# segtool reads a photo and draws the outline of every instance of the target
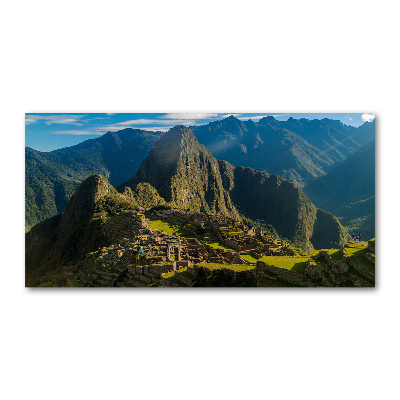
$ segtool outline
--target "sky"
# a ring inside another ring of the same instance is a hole
[[[284,121],[291,117],[297,119],[301,118],[314,119],[320,119],[327,118],[339,120],[344,124],[358,127],[366,121],[371,121],[375,118],[373,114],[367,113],[25,113],[25,146],[41,151],[50,151],[74,145],[86,140],[98,137],[110,131],[114,132],[127,128],[136,128],[153,131],[166,131],[176,125],[184,125],[189,126],[206,124],[210,122],[222,119],[232,115],[241,120],[251,119],[257,121],[264,116],[273,116],[278,120]]]

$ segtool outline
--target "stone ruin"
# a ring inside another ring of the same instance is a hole
[[[175,210],[159,210],[148,216],[149,218],[160,219],[175,224],[183,225],[184,229],[198,237],[199,228],[204,229],[205,235],[214,237],[216,241],[243,254],[252,254],[256,250],[259,255],[275,256],[292,255],[293,253],[287,242],[281,240],[277,240],[270,235],[264,232],[259,228],[250,228],[232,218],[221,215],[201,213],[199,212],[187,212]]]
[[[284,242],[278,243],[270,236],[258,229],[250,228],[235,220],[221,215],[209,215],[204,213],[188,212],[175,210],[137,211],[131,210],[124,210],[108,219],[103,226],[103,233],[111,242],[118,243],[106,248],[100,249],[90,255],[94,266],[88,276],[80,278],[79,286],[148,286],[159,281],[161,273],[177,273],[184,269],[197,270],[198,265],[210,263],[215,264],[232,264],[249,265],[254,264],[244,259],[240,254],[252,254],[256,243],[262,243],[261,251],[265,254],[278,255],[288,254]],[[166,232],[151,229],[146,219],[155,220],[160,219],[174,225],[179,225],[195,237],[189,238],[168,235]],[[212,246],[196,238],[201,236],[199,230],[203,231],[203,235],[232,249],[230,250]],[[189,278],[184,274],[178,276],[184,280]]]

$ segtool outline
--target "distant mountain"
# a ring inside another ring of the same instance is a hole
[[[350,231],[355,230],[355,233],[361,233],[364,239],[368,239],[375,238],[375,140],[371,140],[370,142],[364,145],[356,152],[350,156],[326,175],[315,180],[307,185],[304,189],[305,193],[309,196],[316,205],[332,213],[338,217],[343,225],[347,227]]]
[[[100,174],[107,178],[113,186],[120,184],[134,175],[156,140],[164,133],[160,132],[150,132],[137,129],[125,129],[115,133],[110,132],[99,138],[87,140],[75,146],[50,152],[39,152],[29,148],[25,149],[26,226],[30,227],[49,217],[63,212],[70,198],[82,181],[92,174]]]
[[[345,125],[339,121],[325,118],[321,120],[315,119],[314,120],[289,118],[287,121],[280,122],[279,124],[283,129],[287,129],[303,138],[311,145],[322,151],[335,162],[342,161],[347,157],[352,154],[360,147],[359,143],[351,137],[355,135],[359,128]]]
[[[231,116],[223,120],[212,122],[206,125],[190,127],[197,139],[208,148],[215,157],[225,160],[236,166],[245,166],[279,175],[303,187],[310,181],[325,174],[335,163],[340,162],[353,153],[362,145],[354,139],[374,134],[374,123],[367,123],[359,128],[345,125],[338,121],[326,119],[320,120],[295,119],[291,118],[287,121],[279,121],[272,117],[264,117],[258,123],[251,120],[243,121]]]
[[[352,132],[351,137],[355,140],[361,145],[367,144],[368,143],[375,139],[375,120],[371,122],[366,122],[361,126]]]
[[[236,168],[225,161],[217,161],[204,146],[200,145],[190,130],[182,125],[172,129],[157,141],[134,177],[116,188],[121,192],[129,188],[134,190],[139,183],[145,182],[149,184],[173,207],[186,210],[219,213],[237,218],[240,214],[251,220],[260,219],[273,226],[279,235],[304,248],[310,248],[310,241],[328,247],[342,245],[348,236],[334,216],[325,223],[324,230],[334,232],[334,239],[328,241],[324,235],[318,238],[313,233],[314,224],[318,224],[317,215],[322,215],[300,188],[280,177],[248,168]]]

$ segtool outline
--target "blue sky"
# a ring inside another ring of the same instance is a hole
[[[154,131],[166,131],[176,125],[200,125],[225,118],[232,115],[241,120],[251,119],[256,121],[265,116],[273,116],[279,120],[286,120],[290,117],[297,118],[317,119],[328,118],[338,120],[347,125],[360,126],[366,121],[375,118],[372,114],[364,113],[25,113],[25,145],[39,151],[49,151],[77,144],[85,140],[98,137],[110,131],[116,131],[126,128],[136,128]]]

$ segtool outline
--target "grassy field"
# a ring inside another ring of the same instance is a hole
[[[260,260],[255,258],[248,254],[240,254],[241,257],[247,261],[254,263],[255,263]]]
[[[201,240],[208,245],[214,248],[217,248],[225,250],[229,250],[229,251],[233,250],[233,249],[218,242],[218,240],[214,237],[208,236],[204,236],[206,237],[202,237]]]
[[[307,266],[306,263],[309,259],[309,257],[301,257],[281,256],[277,257],[273,256],[264,256],[259,260],[271,265],[277,267],[283,268],[300,272],[303,272]]]
[[[241,255],[241,257],[248,261],[253,262],[261,261],[273,266],[292,270],[297,271],[304,271],[306,267],[306,263],[309,258],[308,256],[303,257],[281,256],[264,256],[259,259],[256,259],[249,255]]]
[[[159,220],[148,220],[147,222],[151,229],[156,230],[164,231],[168,234],[174,236],[172,235],[176,234],[178,236],[189,238],[190,237],[194,237],[195,235],[181,227],[182,226],[175,225],[165,221]],[[178,227],[177,231],[174,234],[174,226]]]
[[[254,265],[250,265],[230,264],[208,263],[199,263],[198,266],[207,268],[212,270],[225,268],[233,270],[237,272],[242,271],[254,269],[255,267]]]

